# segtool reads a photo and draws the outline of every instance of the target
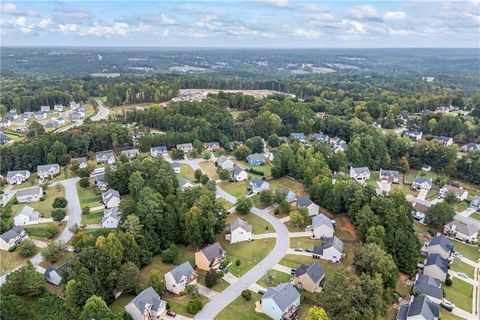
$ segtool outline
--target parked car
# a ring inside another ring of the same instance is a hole
[[[169,316],[172,317],[176,317],[176,313],[173,311],[169,310],[165,313]]]
[[[306,252],[312,253],[313,251],[313,249],[311,248],[306,248],[305,251]]]
[[[457,275],[463,278],[468,278],[468,276],[464,273],[460,272],[456,273],[459,274]]]
[[[301,252],[304,250],[300,248],[295,248],[294,251]]]
[[[451,302],[445,299],[443,299],[441,303],[441,306],[449,310],[451,310],[455,308],[455,305]]]
[[[258,294],[261,295],[265,294],[265,291],[263,290],[258,290]]]
[[[296,272],[296,269],[291,269],[291,272],[290,272],[292,276],[295,276]]]

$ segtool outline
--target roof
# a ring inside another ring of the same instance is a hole
[[[7,176],[5,177],[10,178],[11,178],[16,175],[19,174],[23,176],[27,176],[29,172],[28,170],[18,170],[16,171],[9,171],[7,172]]]
[[[418,212],[425,214],[429,209],[431,208],[426,205],[418,202],[417,201],[414,205],[414,209]]]
[[[266,161],[266,157],[262,154],[258,153],[254,153],[256,154],[251,154],[247,156],[247,161],[251,160],[256,161]]]
[[[140,153],[138,149],[127,149],[129,150],[125,150],[121,151],[121,154],[125,154],[128,157],[135,157]]]
[[[184,263],[176,267],[169,272],[173,277],[175,279],[176,283],[179,283],[183,276],[189,278],[194,272],[193,268],[192,267],[189,262],[184,262]]]
[[[30,220],[38,220],[40,216],[40,214],[31,207],[29,206],[24,206],[18,210],[15,215],[15,217],[19,216],[20,215],[24,215],[30,218],[28,219]]]
[[[426,183],[431,186],[433,185],[433,180],[430,178],[420,177],[416,177],[413,182],[413,184],[421,184]]]
[[[434,265],[438,266],[444,273],[448,273],[448,261],[440,256],[439,254],[429,254],[426,260],[425,267],[429,266]]]
[[[411,317],[421,315],[426,319],[432,319],[439,318],[440,306],[434,303],[426,296],[420,296],[414,297],[410,303],[408,310],[407,317]]]
[[[446,191],[451,192],[455,194],[460,196],[466,192],[468,192],[465,189],[456,187],[454,186],[445,184],[442,188],[443,189],[448,190]]]
[[[239,175],[242,171],[244,171],[243,169],[237,166],[234,166],[233,171],[232,169],[232,174],[235,176]]]
[[[181,187],[181,188],[185,186],[186,185],[191,184],[192,186],[192,182],[190,180],[182,178],[180,178],[178,179],[179,183],[179,187]]]
[[[399,177],[399,171],[393,170],[386,170],[380,169],[380,176],[387,177]]]
[[[432,237],[432,238],[429,243],[429,247],[438,245],[442,247],[445,251],[449,252],[453,250],[453,246],[452,241],[445,236],[441,235],[442,236],[438,236]]]
[[[257,178],[253,178],[255,179],[252,179],[251,184],[252,184],[256,187],[258,188],[262,186],[264,182],[265,184],[266,182]]]
[[[231,159],[229,159],[229,158],[223,155],[219,157],[217,161],[217,163],[221,165],[222,164],[226,161]]]
[[[245,221],[239,218],[237,218],[230,223],[230,231],[237,230],[235,229],[241,228],[248,232],[252,232],[252,225],[249,224]]]
[[[167,152],[167,147],[165,146],[158,146],[157,147],[153,147],[152,146],[151,151],[153,151],[164,153]]]
[[[333,225],[331,219],[326,216],[323,214],[319,214],[315,216],[314,216],[312,220],[312,228],[314,229],[319,227],[323,225],[326,225],[328,228],[333,229]]]
[[[174,162],[170,163],[170,165],[172,169],[179,168],[180,166],[181,165],[177,162]]]
[[[307,207],[314,203],[310,200],[311,199],[304,197],[302,197],[297,200],[298,207],[299,206],[305,206]]]
[[[275,302],[282,312],[285,312],[291,305],[295,300],[300,298],[300,294],[298,292],[291,283],[282,283],[274,287],[269,287],[260,300],[271,299]]]
[[[356,175],[365,174],[370,174],[370,171],[368,167],[358,167],[356,168],[352,167],[351,169],[353,170]]]
[[[20,197],[25,196],[35,195],[43,192],[43,190],[42,188],[38,186],[33,186],[35,187],[31,187],[17,190],[16,194],[17,198],[19,195]]]
[[[323,253],[323,250],[334,247],[337,251],[342,252],[343,252],[344,243],[338,238],[335,235],[334,237],[326,238],[324,242],[322,244],[319,249],[321,249],[321,253]]]
[[[298,268],[296,269],[295,276],[297,277],[306,274],[310,277],[312,281],[316,283],[320,281],[325,275],[325,270],[321,267],[319,263],[313,263],[309,265],[305,265],[303,264]]]
[[[453,138],[445,136],[437,136],[433,139],[436,140],[438,140],[442,142],[446,142],[445,143],[449,141],[449,140]]]
[[[108,189],[107,191],[102,193],[102,196],[103,200],[107,201],[111,198],[113,197],[120,198],[120,195],[118,191],[114,189]]]
[[[416,136],[421,134],[423,133],[415,130],[408,130],[404,132],[406,133],[404,134],[410,135],[414,135]]]
[[[41,165],[37,166],[37,172],[39,172],[48,171],[52,169],[58,169],[59,171],[59,164],[49,164],[45,165]]]
[[[292,137],[298,139],[304,139],[305,137],[304,133],[290,133],[290,137]]]
[[[113,150],[104,150],[106,151],[102,151],[96,152],[96,158],[99,158],[105,156],[111,157],[109,156],[114,156],[114,154]]]
[[[118,221],[120,221],[121,217],[121,213],[118,207],[112,207],[114,208],[109,208],[104,210],[104,215],[102,219],[102,223],[104,223],[108,218],[112,218]]]
[[[204,254],[208,261],[212,261],[224,255],[224,250],[217,241],[214,243],[202,249],[201,250],[203,254]]]
[[[65,262],[57,267],[48,266],[46,269],[44,273],[45,279],[50,282],[52,281],[51,277],[50,276],[51,272],[55,272],[56,273],[61,277],[62,270],[66,269],[66,268],[70,267],[70,263],[69,262]]]
[[[11,229],[0,235],[0,239],[5,240],[3,241],[7,242],[17,237],[24,231],[23,227],[19,226],[18,226]]]
[[[193,147],[192,143],[185,143],[181,144],[177,144],[177,148],[193,148]]]
[[[156,291],[151,287],[149,287],[136,296],[130,303],[132,303],[139,310],[142,315],[145,309],[145,305],[148,304],[152,305],[151,309],[155,311],[161,310],[160,306],[166,302],[162,301],[160,297]]]
[[[77,157],[79,158],[75,158],[71,159],[71,161],[75,161],[79,163],[79,164],[87,162],[87,158],[85,157]]]
[[[414,286],[414,291],[436,298],[441,299],[443,298],[443,290],[440,288],[441,284],[440,280],[433,278],[433,277],[421,274],[417,274],[417,277]]]
[[[205,148],[217,146],[219,146],[219,142],[205,142],[204,145]]]
[[[451,230],[453,225],[456,231],[469,236],[475,235],[480,229],[477,224],[467,224],[461,221],[455,220],[445,225],[448,226]]]

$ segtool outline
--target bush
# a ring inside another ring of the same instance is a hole
[[[53,210],[51,215],[54,221],[60,221],[64,219],[66,215],[66,211],[63,209],[58,208]]]
[[[65,208],[67,206],[68,202],[64,197],[58,197],[54,199],[52,206],[54,208]]]
[[[58,231],[57,227],[54,225],[49,225],[46,229],[46,234],[49,239],[51,239],[55,237],[57,235]]]
[[[18,251],[21,256],[26,258],[34,255],[36,251],[36,247],[33,241],[34,240],[29,239],[24,241],[17,246],[18,247]]]
[[[238,258],[235,262],[235,264],[237,267],[241,265],[241,262]]]
[[[257,170],[253,168],[248,168],[245,170],[253,174],[255,174],[260,176],[264,176],[265,175],[264,172],[260,171],[261,170]]]
[[[451,276],[447,274],[447,279],[446,277],[445,284],[446,286],[450,286],[452,285],[452,281],[450,277]]]
[[[185,154],[183,150],[178,150],[176,149],[172,151],[171,154],[172,159],[184,159]]]
[[[163,263],[172,264],[176,263],[179,252],[179,250],[175,245],[171,245],[170,247],[162,252],[161,257]]]
[[[11,247],[8,249],[8,252],[15,252],[17,248],[17,245],[15,245]]]
[[[82,210],[82,215],[88,215],[90,212],[90,207],[88,206],[84,206],[80,209]]]
[[[193,300],[189,301],[186,308],[188,313],[193,314],[195,314],[202,309],[203,306],[201,301],[198,299],[191,299]]]
[[[51,262],[56,262],[60,257],[64,250],[66,246],[63,242],[59,241],[54,241],[47,246],[42,253],[42,256],[47,260]]]
[[[242,291],[241,295],[242,297],[245,301],[250,301],[251,299],[251,295],[252,297],[251,291],[247,289],[247,290]]]
[[[208,288],[212,288],[217,282],[219,277],[216,271],[212,269],[208,271],[205,277],[205,284]]]
[[[88,188],[90,184],[90,182],[88,178],[86,177],[84,177],[80,179],[79,183],[80,187],[84,188]]]

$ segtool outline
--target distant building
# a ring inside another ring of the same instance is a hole
[[[250,191],[256,194],[260,193],[262,191],[271,189],[270,188],[270,186],[268,182],[255,178],[250,182],[249,187]]]
[[[181,168],[179,162],[173,162],[169,164],[171,165],[170,166],[174,172],[178,174],[179,172],[180,174]]]
[[[279,185],[278,190],[282,191],[285,195],[285,200],[289,203],[291,203],[297,201],[297,198],[295,192],[291,190],[287,189],[282,186],[280,186]]]
[[[45,112],[49,112],[50,110],[50,106],[46,105],[45,106],[41,106],[41,110],[39,111]]]
[[[431,239],[427,246],[427,251],[429,255],[432,254],[438,254],[443,258],[447,259],[451,256],[450,255],[453,250],[453,245],[452,241],[445,236],[441,235],[442,236],[436,236]]]
[[[127,149],[129,150],[125,150],[121,151],[121,155],[125,155],[126,156],[128,160],[132,160],[139,156],[140,154],[139,150],[137,149]]]
[[[475,195],[471,202],[470,203],[470,207],[475,209],[478,210],[480,209],[480,195]]]
[[[20,184],[24,182],[30,178],[30,172],[27,170],[19,170],[17,171],[8,171],[6,177],[8,184],[12,185],[16,184]]]
[[[190,188],[194,186],[194,185],[190,180],[182,178],[180,178],[178,179],[179,183],[179,187],[181,190],[185,190],[186,188]]]
[[[44,273],[45,280],[50,283],[54,285],[59,286],[62,280],[62,271],[68,269],[66,268],[70,268],[70,264],[68,263],[64,263],[57,267],[53,267],[51,266],[47,267]]]
[[[306,139],[304,133],[290,133],[290,138],[294,140],[298,140],[299,142],[304,143],[306,142]]]
[[[248,173],[244,170],[241,168],[237,166],[234,166],[232,171],[232,175],[231,176],[234,181],[243,181],[248,179]]]
[[[415,281],[413,289],[413,292],[419,293],[429,297],[432,302],[439,304],[443,301],[443,289],[441,289],[441,283],[439,280],[432,277],[421,274],[416,274]]]
[[[220,145],[219,142],[207,142],[205,143],[204,144],[204,149],[214,152],[214,151],[218,151],[220,149]]]
[[[161,146],[157,147],[152,147],[150,150],[151,156],[154,157],[161,156],[166,157],[168,154],[168,150],[166,146]]]
[[[159,320],[161,316],[166,310],[166,302],[162,300],[159,295],[152,287],[148,287],[139,294],[129,303],[125,307],[125,311],[131,316],[133,320]]]
[[[256,153],[247,156],[246,160],[250,166],[260,166],[265,164],[266,162],[266,157],[262,154]]]
[[[114,164],[116,161],[115,152],[114,154],[113,150],[107,150],[105,151],[101,151],[96,153],[96,160],[97,164],[106,164],[104,163],[110,164]]]
[[[21,226],[17,226],[13,228],[0,235],[0,250],[8,251],[9,249],[27,239],[28,239],[28,235],[26,231]]]
[[[423,274],[427,276],[430,276],[443,282],[445,281],[448,273],[448,264],[449,266],[448,260],[444,258],[439,254],[429,254],[426,260],[424,265]]]
[[[433,181],[431,178],[417,177],[416,177],[413,182],[412,185],[412,189],[414,189],[418,191],[421,190],[431,190],[431,189],[433,185]]]
[[[223,155],[219,157],[216,162],[219,167],[226,170],[232,170],[235,165],[235,164],[231,159]]]
[[[118,191],[113,189],[106,190],[108,191],[102,193],[102,202],[106,208],[110,208],[117,207],[120,205],[120,195]]]
[[[193,146],[192,143],[186,143],[182,144],[177,144],[176,148],[179,150],[181,150],[185,152],[183,153],[188,153],[192,151],[193,150]]]
[[[312,135],[313,139],[320,142],[327,143],[329,142],[330,138],[328,135],[321,132],[319,133],[315,133]]]
[[[466,200],[468,195],[468,191],[465,190],[465,189],[445,184],[439,191],[441,197],[445,197],[448,193],[453,193],[455,196],[457,200],[462,201]]]
[[[474,143],[468,143],[459,148],[459,151],[464,152],[473,152],[480,151],[480,144]]]
[[[422,137],[423,133],[418,131],[410,130],[408,130],[403,133],[403,136],[411,139],[417,141],[422,139]]]
[[[441,136],[435,136],[433,140],[438,142],[444,146],[449,146],[453,144],[453,139],[451,137]]]
[[[71,163],[76,162],[78,163],[80,169],[81,168],[86,168],[88,164],[87,158],[85,157],[78,157],[80,158],[75,158],[71,159]]]
[[[358,168],[351,167],[350,170],[350,177],[357,181],[362,181],[369,180],[370,178],[370,171],[368,167],[356,167]]]
[[[38,177],[42,180],[46,178],[51,178],[60,173],[60,168],[59,164],[48,164],[46,165],[41,165],[37,166],[37,173]]]
[[[380,169],[379,176],[379,180],[382,181],[386,181],[392,183],[399,183],[399,177],[400,175],[398,171],[392,170],[386,170]]]

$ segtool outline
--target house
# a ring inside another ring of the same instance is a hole
[[[59,124],[57,120],[50,120],[43,126],[47,129],[53,129],[60,125]]]
[[[193,150],[193,146],[192,143],[185,143],[183,144],[177,144],[176,147],[178,150],[182,150],[184,153],[188,153],[192,151]]]
[[[380,123],[374,122],[370,125],[373,127],[378,128],[382,128],[382,125]]]
[[[33,187],[16,190],[16,198],[19,203],[34,202],[39,201],[40,199],[43,195],[43,189],[40,187],[37,186]]]
[[[140,153],[138,149],[127,149],[129,150],[125,150],[121,151],[121,155],[125,155],[128,160],[132,160],[136,158]]]
[[[270,189],[270,187],[269,183],[263,180],[257,179],[259,178],[255,178],[250,182],[249,187],[250,191],[256,194],[261,192],[261,191]]]
[[[104,215],[102,219],[102,223],[101,224],[102,228],[111,229],[117,228],[120,222],[121,218],[121,213],[119,209],[119,207],[111,207],[113,208],[108,208],[104,210]]]
[[[211,244],[204,248],[196,252],[195,253],[195,263],[197,267],[201,270],[208,271],[211,269],[218,270],[220,267],[222,262],[225,257],[225,252],[218,242],[214,242],[216,243]]]
[[[471,200],[470,204],[470,208],[473,208],[477,210],[480,209],[480,195],[475,195],[473,199]]]
[[[41,179],[42,180],[46,178],[51,178],[56,175],[60,173],[60,168],[59,164],[48,164],[46,165],[41,165],[37,166],[37,174],[40,180]]]
[[[174,162],[170,163],[170,166],[175,173],[180,173],[181,170],[180,165],[178,162]]]
[[[326,238],[322,244],[314,246],[313,253],[313,257],[316,258],[328,260],[333,262],[337,262],[341,260],[343,256],[344,243],[339,239],[335,236],[330,238]]]
[[[6,177],[7,182],[11,185],[16,184],[20,184],[24,182],[28,179],[30,178],[30,172],[27,170],[20,170],[16,171],[8,171]]]
[[[298,207],[306,207],[308,210],[309,216],[313,216],[318,214],[319,212],[320,207],[312,201],[309,199],[305,197],[302,197],[298,199],[297,204]]]
[[[286,187],[280,186],[278,188],[279,190],[284,192],[285,196],[285,200],[289,203],[295,202],[297,199],[295,192],[291,190],[284,188]]]
[[[0,132],[0,145],[2,145],[7,144],[10,140],[10,138],[2,132]]]
[[[45,112],[49,112],[50,110],[50,106],[48,105],[44,105],[46,106],[41,106],[40,111]]]
[[[246,159],[249,165],[254,166],[260,166],[265,164],[267,159],[266,158],[263,154],[256,153],[254,154],[248,155]]]
[[[412,213],[412,217],[416,220],[423,224],[425,223],[425,218],[427,213],[430,208],[426,203],[415,202],[414,205],[414,209]]]
[[[67,261],[67,263],[64,263],[57,267],[53,267],[51,266],[47,267],[44,273],[45,280],[50,283],[54,285],[59,286],[61,282],[62,278],[62,271],[70,267],[70,265]]]
[[[433,185],[433,181],[431,178],[417,177],[416,177],[413,182],[411,188],[417,190],[417,191],[422,190],[431,190],[431,189]]]
[[[331,219],[326,216],[323,214],[317,214],[319,215],[315,215],[312,219],[312,228],[313,236],[315,239],[319,239],[330,238],[334,236],[334,226]]]
[[[80,158],[75,158],[71,159],[71,163],[76,162],[78,163],[80,169],[81,168],[86,168],[88,164],[87,158],[85,157],[78,157]]]
[[[18,118],[18,115],[16,113],[12,112],[8,113],[3,116],[3,121],[12,121]]]
[[[304,133],[290,133],[290,138],[294,140],[298,140],[299,142],[304,143],[306,142],[306,139]]]
[[[29,224],[38,223],[40,218],[40,214],[35,210],[29,206],[23,206],[23,207],[19,209],[16,213],[14,217],[14,225],[17,226],[21,226],[27,224]]]
[[[342,152],[346,152],[348,149],[348,144],[346,142],[342,142],[344,143],[341,143],[335,146],[334,151],[334,153]]]
[[[105,173],[99,173],[101,174],[95,175],[95,183],[98,189],[99,189],[102,191],[107,190],[108,185],[106,181],[105,180]]]
[[[452,241],[445,236],[441,235],[440,236],[436,236],[431,239],[427,246],[427,251],[429,255],[432,254],[439,254],[442,258],[447,259],[448,259],[453,249],[453,245]]]
[[[34,118],[35,117],[35,113],[33,112],[25,112],[24,114],[23,112],[21,119],[26,121]]]
[[[107,191],[102,193],[102,202],[106,208],[109,208],[118,207],[120,203],[120,195],[118,191],[113,189],[108,189]]]
[[[435,136],[433,140],[438,142],[444,146],[449,146],[453,144],[453,139],[451,137],[441,136]]]
[[[263,312],[269,316],[273,319],[277,320],[284,319],[295,319],[300,303],[300,295],[291,283],[282,283],[274,287],[269,287],[266,291],[262,296],[260,302]]]
[[[416,131],[412,130],[408,130],[403,133],[403,136],[411,139],[417,141],[422,139],[422,137],[423,133],[421,132]]]
[[[420,296],[412,296],[410,302],[401,306],[396,317],[396,320],[438,320],[440,316],[440,305],[433,303],[425,294]]]
[[[473,152],[480,151],[480,144],[474,143],[468,143],[459,148],[459,151],[464,152]]]
[[[386,170],[380,169],[379,176],[379,180],[382,181],[387,181],[391,183],[399,183],[399,177],[400,175],[398,171],[392,170]]]
[[[309,265],[302,264],[295,270],[294,285],[301,290],[305,290],[312,293],[319,292],[323,285],[325,278],[325,270],[321,267],[319,263],[313,263]]]
[[[318,133],[315,133],[312,135],[313,139],[320,142],[327,143],[329,142],[330,138],[327,134],[325,134],[322,132]]]
[[[448,193],[453,193],[455,196],[457,200],[462,201],[466,200],[468,195],[468,191],[465,190],[465,189],[445,184],[439,191],[441,197],[445,197]]]
[[[41,120],[46,119],[49,113],[50,112],[39,111],[41,112],[36,112],[34,116],[36,118],[34,119]]]
[[[194,185],[190,180],[182,178],[180,178],[178,179],[179,183],[179,187],[181,190],[185,190],[186,188],[190,188],[194,186]]]
[[[421,168],[422,171],[427,172],[431,171],[432,167],[430,165],[424,164],[423,164]]]
[[[418,294],[422,294],[429,297],[432,302],[439,304],[443,301],[443,289],[441,289],[441,283],[439,280],[432,277],[421,274],[416,274],[413,290],[413,292]]]
[[[253,235],[252,230],[252,226],[245,221],[239,218],[237,218],[230,223],[226,230],[226,240],[231,242],[231,244],[244,241],[251,241]]]
[[[55,104],[54,106],[54,110],[59,112],[63,112],[65,110],[65,106],[62,104]]]
[[[5,121],[0,121],[0,128],[7,128],[11,126],[12,124],[11,120],[3,120]]]
[[[150,150],[151,156],[154,157],[160,156],[160,155],[164,157],[168,155],[168,150],[166,146],[159,146],[157,147],[152,147]]]
[[[73,121],[80,121],[82,120],[84,116],[85,115],[80,112],[76,111],[75,111],[71,113],[70,118]]]
[[[477,225],[472,223],[468,224],[458,220],[454,220],[444,226],[444,233],[451,236],[455,237],[457,239],[470,243],[474,243],[477,241],[478,235],[480,229]]]
[[[28,235],[26,231],[21,226],[17,226],[13,228],[0,235],[0,250],[8,251],[9,249],[23,241],[27,239],[28,239]]]
[[[70,101],[69,103],[70,107],[71,108],[75,110],[76,109],[80,106],[80,104],[74,101]]]
[[[165,286],[167,290],[176,294],[181,294],[185,289],[189,285],[196,283],[197,275],[192,267],[189,262],[184,262],[184,263],[176,267],[164,275],[165,281]]]
[[[448,264],[449,266],[448,260],[444,258],[439,254],[429,254],[424,264],[423,274],[434,278],[444,282],[447,276],[448,272]]]
[[[248,173],[244,170],[241,168],[237,166],[234,166],[231,176],[234,181],[243,181],[247,179],[248,177]]]
[[[322,119],[326,116],[326,112],[316,112],[315,114],[317,118]]]
[[[204,144],[204,149],[214,152],[214,151],[218,151],[220,149],[220,145],[219,142],[207,142],[205,143]]]
[[[101,151],[96,153],[96,160],[97,164],[104,163],[110,164],[114,164],[116,161],[115,155],[113,151],[114,150],[108,150],[104,151]]]
[[[350,177],[357,181],[362,181],[369,180],[370,178],[370,171],[368,167],[356,167],[358,168],[351,167],[350,170]]]
[[[161,316],[166,310],[166,302],[162,300],[159,295],[152,287],[148,287],[139,294],[129,303],[125,307],[125,311],[131,316],[133,320],[159,320]]]
[[[55,119],[57,120],[55,121],[59,124],[57,125],[61,125],[65,124],[66,120],[64,117],[59,117]]]
[[[235,164],[231,159],[223,155],[219,157],[216,162],[219,167],[226,170],[230,170],[234,168]]]
[[[400,121],[398,122],[406,123],[407,123],[407,122],[410,118],[411,117],[407,114],[403,114],[405,115],[400,115],[396,118]]]

